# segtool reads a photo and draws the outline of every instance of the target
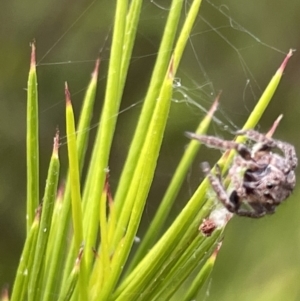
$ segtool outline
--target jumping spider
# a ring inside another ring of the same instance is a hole
[[[245,216],[253,218],[259,218],[265,215],[274,213],[277,206],[287,198],[292,192],[296,184],[295,170],[298,161],[294,146],[288,143],[270,138],[254,130],[248,130],[244,131],[238,131],[236,135],[244,135],[249,139],[255,142],[252,148],[248,148],[246,145],[232,141],[227,141],[211,136],[199,135],[192,133],[187,133],[188,137],[199,141],[209,147],[225,150],[235,149],[238,154],[234,159],[233,163],[229,171],[229,175],[233,186],[233,191],[228,195],[222,181],[219,166],[216,166],[216,176],[211,172],[209,164],[206,162],[202,163],[202,168],[218,198],[225,207],[231,212],[241,216]],[[279,149],[283,154],[283,156],[271,151],[275,148]]]

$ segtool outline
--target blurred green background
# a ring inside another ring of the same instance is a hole
[[[0,285],[7,283],[12,285],[25,234],[26,164],[26,89],[30,52],[29,43],[35,38],[37,45],[38,77],[39,85],[41,190],[42,194],[56,126],[60,128],[62,138],[61,142],[62,176],[66,170],[66,154],[64,120],[64,81],[68,81],[77,115],[96,58],[100,54],[101,62],[98,93],[93,122],[96,127],[102,103],[109,55],[115,1],[109,0],[87,1],[31,1],[12,0],[1,2],[0,54],[0,142]],[[290,48],[300,48],[300,4],[299,0],[255,1],[204,1],[176,79],[178,85],[173,96],[174,100],[155,178],[143,219],[140,235],[142,240],[143,229],[148,225],[169,182],[187,142],[183,134],[185,130],[193,131],[211,104],[217,92],[222,90],[221,103],[217,118],[210,130],[210,134],[231,138],[230,131],[241,127],[268,82]],[[300,231],[299,220],[300,204],[298,200],[300,191],[297,187],[289,201],[281,206],[275,215],[259,220],[235,217],[227,227],[223,244],[213,273],[205,289],[200,293],[199,300],[300,300]],[[144,2],[136,44],[122,103],[110,163],[112,190],[116,187],[150,77],[171,1],[163,0],[148,1]],[[280,139],[288,141],[299,149],[300,113],[299,62],[299,53],[295,52],[288,65],[278,90],[258,127],[259,131],[266,132],[280,113],[285,116],[274,136]],[[189,174],[170,217],[171,222],[202,179],[199,163],[205,159],[213,163],[221,152],[203,148]],[[95,127],[90,129],[91,137],[95,135]],[[187,8],[190,1],[186,1]]]

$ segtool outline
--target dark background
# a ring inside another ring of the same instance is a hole
[[[95,61],[100,51],[101,61],[98,93],[93,122],[96,126],[102,103],[109,55],[115,1],[108,0],[88,1],[31,1],[12,0],[2,2],[0,12],[0,67],[0,284],[8,283],[12,284],[25,235],[26,167],[26,91],[30,52],[29,44],[34,38],[37,44],[40,126],[40,174],[42,194],[52,147],[52,138],[58,125],[64,137],[64,81],[68,81],[77,115]],[[299,49],[300,2],[296,0],[286,1],[221,1],[213,0],[212,4],[204,0],[192,35],[177,75],[181,86],[175,89],[172,107],[155,179],[143,220],[143,228],[148,225],[167,186],[187,142],[183,134],[185,130],[193,131],[211,104],[217,92],[222,90],[221,105],[216,115],[218,120],[213,123],[209,133],[223,137],[231,137],[229,132],[242,126],[261,93],[279,66],[290,48]],[[275,215],[259,220],[235,217],[226,229],[224,242],[211,278],[202,295],[208,300],[300,300],[300,292],[298,281],[300,274],[300,263],[299,190],[297,187],[292,197],[280,207]],[[144,1],[137,40],[121,107],[124,111],[119,117],[110,163],[112,190],[116,186],[152,70],[169,7],[170,1]],[[259,124],[258,129],[263,132],[268,130],[274,120],[282,113],[284,117],[275,135],[279,139],[288,141],[300,149],[299,94],[299,54],[296,50],[288,65],[284,76],[275,96]],[[202,149],[183,187],[169,221],[177,214],[202,178],[198,163],[206,159],[213,163],[221,152]],[[66,148],[62,137],[61,157],[63,175],[66,169]],[[95,135],[95,129],[91,129],[91,137]]]

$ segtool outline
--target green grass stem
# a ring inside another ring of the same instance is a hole
[[[31,59],[27,90],[27,213],[26,217],[27,221],[27,234],[30,230],[35,215],[35,211],[37,208],[40,200],[39,199],[39,149],[38,126],[38,94],[37,85],[36,62],[35,44],[33,42],[31,45]]]
[[[52,157],[51,158],[48,173],[44,197],[43,199],[41,219],[37,240],[35,251],[31,254],[34,258],[32,269],[28,271],[30,276],[29,283],[28,298],[33,301],[38,300],[40,294],[39,290],[41,282],[43,269],[45,262],[46,253],[49,234],[51,226],[52,215],[56,197],[58,180],[59,176],[59,169],[60,167],[58,155],[59,139],[58,133],[57,132],[54,142]]]

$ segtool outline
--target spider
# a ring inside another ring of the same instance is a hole
[[[192,133],[186,133],[189,138],[197,140],[209,147],[225,150],[229,150],[233,149],[237,151],[238,155],[234,157],[233,163],[229,170],[229,175],[232,181],[233,189],[229,195],[227,193],[221,179],[220,167],[216,164],[216,174],[212,173],[208,162],[203,162],[201,166],[219,200],[229,211],[238,215],[254,218],[260,218],[267,214],[273,214],[277,206],[283,202],[292,192],[296,184],[295,170],[298,161],[294,146],[288,143],[273,139],[253,130],[248,130],[244,131],[238,131],[236,135],[244,135],[249,139],[255,142],[251,149],[244,144],[225,140],[212,136],[199,135]],[[271,152],[275,148],[279,149],[283,155]]]

